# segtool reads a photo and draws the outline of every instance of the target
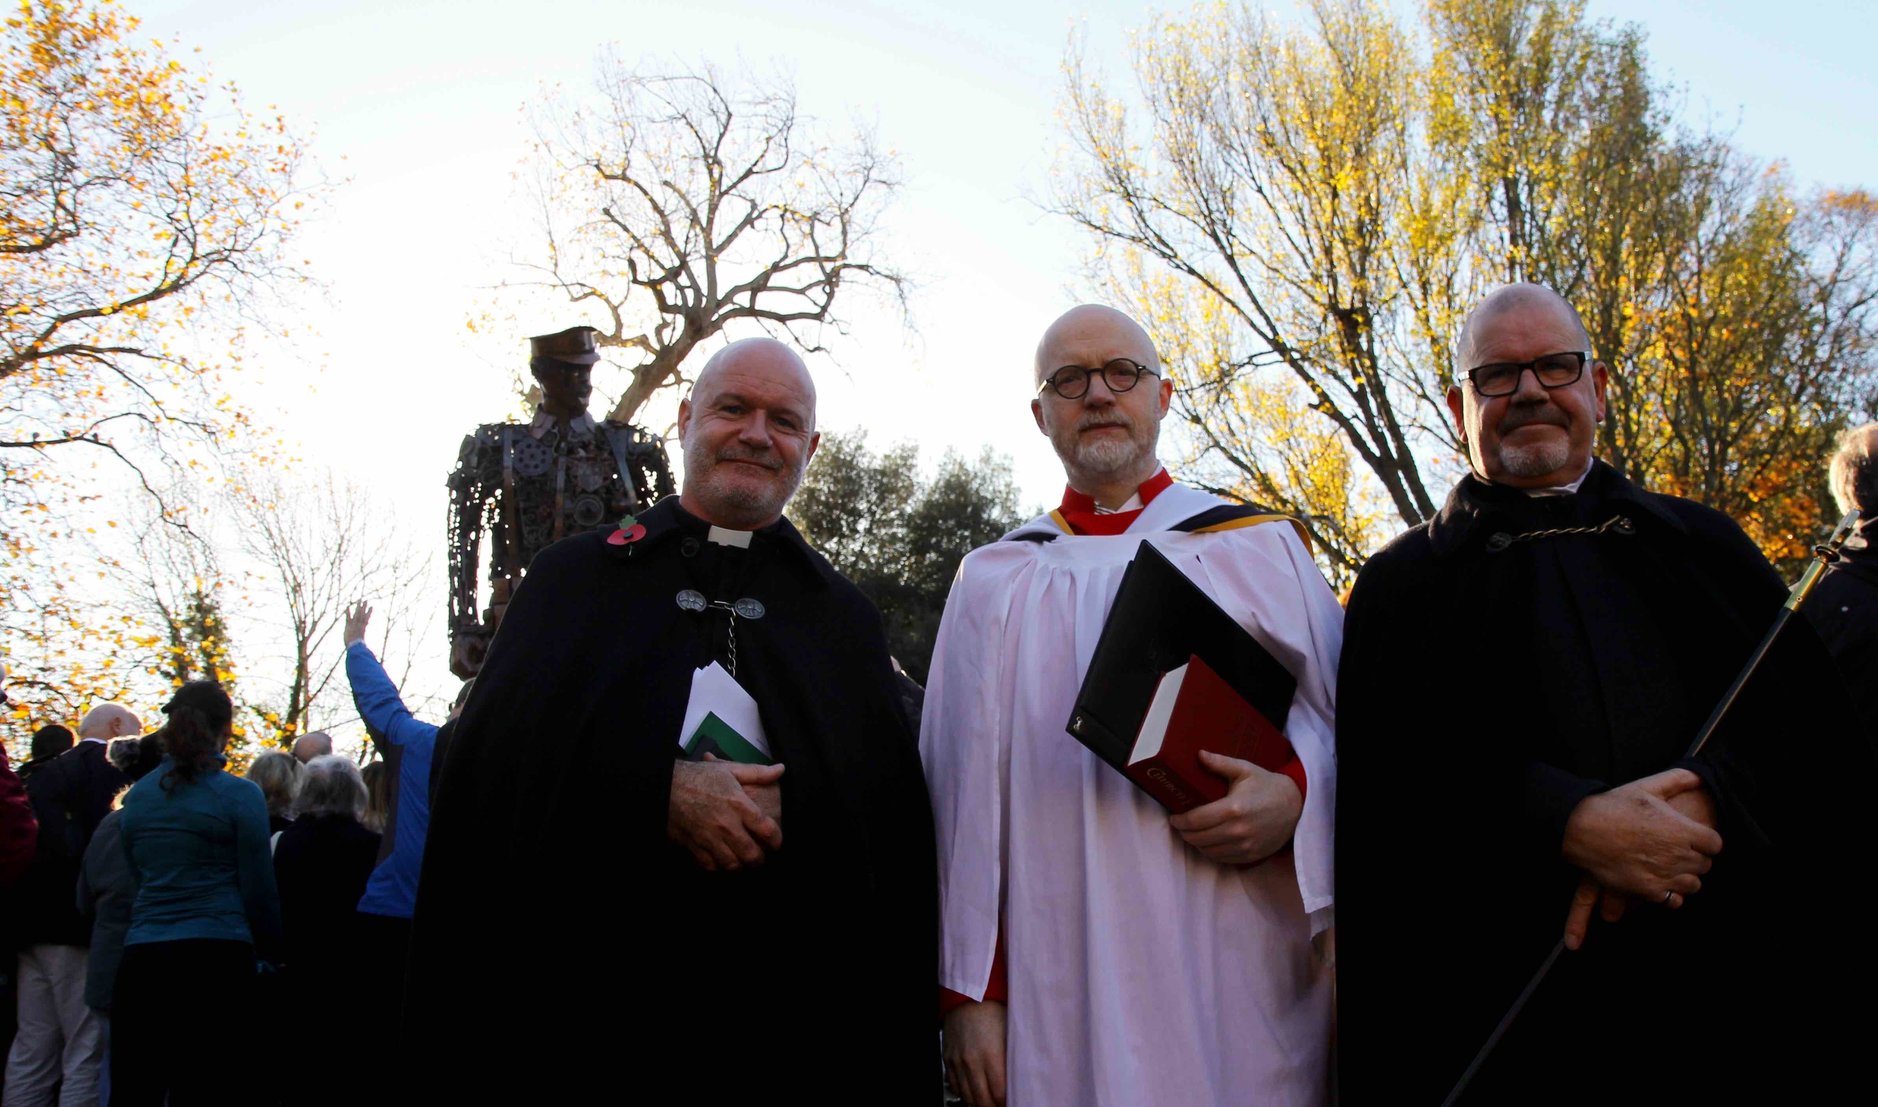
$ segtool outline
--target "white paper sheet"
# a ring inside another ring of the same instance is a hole
[[[694,671],[687,707],[677,741],[682,748],[695,733],[707,714],[713,714],[745,738],[768,758],[773,758],[761,721],[758,706],[754,700],[717,661]]]

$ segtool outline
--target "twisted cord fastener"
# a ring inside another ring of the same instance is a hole
[[[1577,534],[1600,534],[1611,532],[1627,537],[1635,534],[1635,526],[1628,516],[1615,516],[1596,526],[1557,528],[1514,534],[1495,532],[1487,538],[1486,547],[1488,552],[1495,553],[1503,551],[1516,543]]]

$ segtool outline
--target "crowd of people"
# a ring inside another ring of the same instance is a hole
[[[211,680],[187,683],[164,705],[164,724],[148,733],[130,709],[107,702],[88,711],[75,735],[60,725],[43,726],[34,736],[31,759],[0,778],[8,850],[0,862],[6,936],[18,953],[11,1008],[17,1012],[0,1097],[6,1105],[323,1104],[380,1102],[392,1092],[375,1049],[340,1049],[286,1081],[269,1081],[264,1059],[239,1036],[243,1027],[294,1024],[342,1033],[362,1016],[395,1019],[401,1001],[402,955],[428,816],[428,745],[438,729],[413,719],[363,639],[371,611],[363,602],[348,613],[346,660],[361,717],[393,756],[366,767],[333,753],[331,735],[316,731],[254,758],[244,777],[225,771],[235,712],[227,692]],[[389,803],[385,776],[398,761],[415,762],[421,793]]]
[[[1470,468],[1437,514],[1376,552],[1339,604],[1293,522],[1179,483],[1157,456],[1174,384],[1144,328],[1107,306],[1074,307],[1042,332],[1030,408],[1068,480],[1061,505],[963,559],[922,696],[891,661],[875,607],[806,543],[783,515],[817,446],[814,381],[799,353],[770,338],[732,342],[706,362],[679,410],[682,490],[634,516],[547,547],[513,593],[480,670],[440,728],[414,718],[364,641],[369,606],[348,613],[346,667],[360,716],[385,751],[376,786],[318,735],[256,759],[243,780],[221,770],[232,707],[212,682],[179,688],[153,734],[117,704],[39,733],[17,777],[0,768],[0,870],[18,962],[18,1028],[6,1066],[5,1104],[544,1102],[749,1103],[801,1098],[840,1104],[1190,1105],[1813,1101],[1849,1080],[1861,1028],[1831,998],[1862,993],[1875,968],[1855,916],[1830,901],[1860,853],[1862,789],[1878,762],[1878,554],[1862,532],[1878,511],[1878,424],[1849,431],[1830,467],[1834,493],[1861,529],[1745,685],[1729,688],[1784,603],[1783,583],[1737,525],[1713,510],[1637,487],[1595,454],[1611,376],[1570,304],[1544,287],[1510,284],[1484,298],[1455,337],[1449,407]],[[1147,542],[1230,614],[1296,681],[1270,765],[1202,752],[1225,797],[1174,815],[1066,734],[1111,602]],[[365,1015],[370,1041],[268,1082],[232,1026],[342,1027]],[[736,738],[694,758],[680,743],[715,724]]]

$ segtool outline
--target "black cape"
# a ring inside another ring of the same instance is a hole
[[[1599,462],[1576,495],[1540,499],[1465,477],[1436,519],[1399,537],[1364,566],[1348,605],[1339,680],[1337,860],[1340,1085],[1345,1105],[1439,1103],[1559,936],[1578,873],[1558,857],[1566,817],[1585,796],[1681,763],[1700,774],[1717,803],[1725,849],[1682,911],[1637,906],[1615,926],[1594,921],[1585,948],[1565,955],[1470,1089],[1464,1103],[1691,1102],[1720,1092],[1724,1101],[1802,1101],[1849,1066],[1829,1000],[1865,994],[1872,957],[1851,924],[1855,869],[1843,868],[1872,769],[1871,749],[1843,727],[1844,691],[1810,626],[1795,619],[1702,758],[1683,763],[1681,755],[1780,607],[1785,589],[1744,533],[1724,516],[1688,501],[1642,492]],[[1595,527],[1619,516],[1627,529],[1507,542],[1508,537],[1561,527]]]
[[[1878,525],[1869,521],[1860,529],[1872,532],[1864,540],[1866,545],[1857,549],[1847,548],[1820,581],[1804,609],[1837,662],[1871,740],[1878,745]]]
[[[489,1101],[501,1092],[549,1103],[600,1092],[617,1102],[778,1102],[797,1094],[832,1103],[935,1103],[939,1085],[935,1026],[936,872],[931,814],[915,744],[898,699],[877,610],[783,521],[756,533],[747,552],[705,542],[706,526],[668,499],[640,517],[647,534],[630,545],[610,545],[601,531],[558,542],[538,556],[508,609],[450,743],[436,798],[415,914],[406,1017],[417,1040],[415,1088],[447,1101]],[[734,873],[706,873],[666,837],[667,805],[678,733],[693,671],[712,660],[728,663],[727,616],[681,610],[675,597],[688,588],[715,600],[759,599],[765,615],[736,621],[737,678],[759,704],[772,751],[783,764],[783,846],[762,865]]]

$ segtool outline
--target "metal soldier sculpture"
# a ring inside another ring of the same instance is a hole
[[[485,424],[464,439],[456,466],[450,476],[451,671],[462,678],[474,676],[516,584],[536,553],[561,537],[612,524],[675,492],[661,441],[637,427],[610,421],[598,423],[587,413],[591,366],[599,360],[591,327],[575,327],[558,333],[530,338],[532,371],[542,397],[529,424]],[[478,618],[478,556],[483,531],[489,532],[489,605]]]

